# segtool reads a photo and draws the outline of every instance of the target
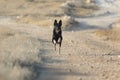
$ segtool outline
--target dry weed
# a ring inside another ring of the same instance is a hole
[[[120,21],[117,21],[117,22],[113,24],[111,29],[105,30],[99,30],[95,32],[96,34],[97,35],[101,37],[106,37],[107,40],[115,41],[116,42],[120,42]]]

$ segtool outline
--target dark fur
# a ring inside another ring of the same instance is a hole
[[[52,43],[54,44],[55,48],[56,51],[56,44],[59,44],[59,52],[60,54],[60,50],[63,38],[62,37],[62,32],[61,28],[62,24],[62,20],[58,21],[60,22],[58,24],[56,19],[54,22],[54,26],[52,38]]]

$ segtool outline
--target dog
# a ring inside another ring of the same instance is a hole
[[[52,43],[54,44],[55,50],[56,52],[56,44],[59,44],[59,53],[60,55],[60,50],[63,38],[62,35],[62,29],[61,28],[62,24],[62,20],[59,21],[59,24],[55,18],[54,23],[54,25],[52,39]]]

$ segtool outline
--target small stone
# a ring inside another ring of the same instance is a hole
[[[79,80],[83,80],[81,77]]]
[[[71,68],[70,70],[69,68],[69,72],[72,72]]]
[[[92,65],[91,68],[94,68]]]

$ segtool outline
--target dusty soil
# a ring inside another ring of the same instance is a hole
[[[14,80],[20,79],[20,80],[27,76],[27,79],[31,80],[31,75],[33,76],[32,78],[36,80],[49,80],[47,79],[54,80],[70,80],[68,79],[75,80],[111,80],[115,79],[118,80],[120,79],[119,74],[120,68],[120,53],[119,55],[120,49],[119,50],[120,45],[118,43],[118,45],[109,41],[102,40],[101,38],[97,37],[94,33],[95,30],[87,29],[83,29],[76,31],[63,31],[63,42],[60,55],[59,53],[58,55],[58,51],[54,51],[54,48],[51,42],[52,29],[48,28],[39,27],[32,25],[33,26],[22,24],[13,24],[13,23],[8,25],[4,24],[1,25],[1,29],[5,27],[3,34],[4,38],[2,36],[1,41],[1,55],[3,55],[1,58],[1,62],[4,66],[8,66],[1,69],[2,73],[0,74],[5,75],[5,70],[10,68],[10,72],[6,74],[12,75],[10,79],[16,79]],[[6,79],[5,78],[7,77],[1,76],[2,80],[7,80],[10,78]],[[8,35],[8,31],[5,29],[9,29],[10,27],[10,31]],[[16,69],[17,71],[19,73],[16,73]],[[17,77],[14,75],[17,74]],[[10,73],[13,72],[12,74]]]
[[[42,26],[46,27],[45,26],[49,27],[55,18],[64,19],[62,20],[66,21],[66,19],[64,20],[65,17],[63,16],[72,16],[70,17],[74,16],[78,17],[83,16],[89,16],[94,11],[98,10],[97,4],[96,6],[94,3],[85,4],[85,1],[84,0],[76,1],[78,0],[74,1],[60,0],[61,1],[55,0],[44,0],[46,1],[40,0],[23,0],[19,1],[13,0],[1,0],[0,3],[0,16],[10,16],[14,18],[18,23],[24,23],[37,25]]]
[[[63,41],[62,45],[61,52],[62,53],[58,54],[58,50],[54,52],[54,47],[51,41],[52,33],[52,27],[43,27],[37,26],[33,24],[18,23],[12,18],[8,16],[6,17],[4,16],[0,18],[0,71],[0,80],[120,80],[119,71],[120,73],[120,44],[115,42],[110,41],[102,38],[96,35],[96,30],[107,29],[108,29],[111,24],[117,20],[119,20],[120,14],[117,7],[112,6],[110,13],[116,13],[114,14],[105,14],[108,12],[109,8],[105,8],[101,10],[98,11],[89,17],[83,18],[76,18],[74,19],[80,23],[78,27],[73,27],[72,30],[68,31],[63,31]]]

